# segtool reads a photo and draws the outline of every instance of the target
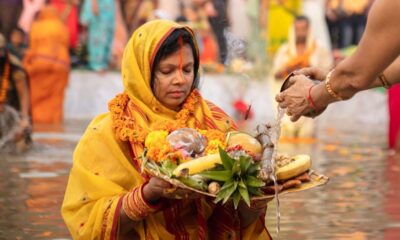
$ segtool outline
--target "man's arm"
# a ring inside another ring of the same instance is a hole
[[[384,69],[388,67],[400,54],[400,31],[399,27],[400,19],[400,1],[384,0],[377,0],[373,5],[369,14],[365,32],[355,53],[351,56],[339,64],[332,76],[331,84],[333,89],[341,96],[346,99],[350,98],[357,92],[368,88]]]

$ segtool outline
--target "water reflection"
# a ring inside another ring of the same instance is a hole
[[[328,185],[319,189],[281,196],[281,228],[280,239],[400,239],[400,160],[389,157],[381,149],[385,144],[385,136],[378,133],[374,135],[361,133],[321,130],[321,140],[311,144],[280,144],[281,151],[292,153],[311,153],[314,167],[331,178]],[[47,132],[45,127],[41,132],[34,135],[35,145],[30,152],[16,156],[0,155],[0,239],[70,239],[69,234],[61,218],[60,209],[71,163],[73,149],[88,122],[74,122],[61,128]],[[274,201],[272,201],[268,210],[267,225],[274,237],[276,221]]]

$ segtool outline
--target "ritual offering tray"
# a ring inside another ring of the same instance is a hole
[[[281,194],[301,191],[323,185],[328,182],[328,178],[312,170],[311,158],[308,154],[292,156],[274,153],[275,146],[272,127],[268,125],[259,125],[255,136],[241,132],[231,132],[225,134],[217,130],[199,130],[188,128],[180,128],[171,132],[165,131],[153,131],[148,134],[145,143],[145,150],[142,157],[142,168],[147,174],[161,178],[175,186],[214,198],[214,202],[225,202],[232,200],[236,209],[241,199],[249,205],[252,200],[273,198],[277,193]]]

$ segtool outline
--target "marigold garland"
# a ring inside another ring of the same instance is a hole
[[[149,132],[141,127],[134,124],[135,120],[131,117],[126,115],[125,110],[129,102],[129,96],[125,93],[119,94],[113,99],[109,103],[109,111],[111,112],[113,121],[112,125],[117,137],[123,141],[129,141],[135,143],[144,143],[145,139]],[[176,117],[176,121],[164,121],[155,123],[151,128],[153,130],[164,130],[170,133],[176,129],[186,127],[187,122],[190,117],[193,116],[196,105],[200,96],[198,90],[193,90],[183,105],[181,110],[177,113]]]

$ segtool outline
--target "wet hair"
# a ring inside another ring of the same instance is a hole
[[[308,17],[303,15],[298,15],[300,16],[296,16],[295,21],[295,22],[300,21],[304,21],[308,24],[306,25],[310,25],[310,21]]]
[[[173,31],[166,39],[162,44],[159,49],[155,57],[152,65],[151,74],[151,78],[150,85],[154,94],[155,83],[154,79],[155,75],[155,71],[157,67],[161,61],[177,51],[181,46],[181,44],[189,44],[192,50],[194,61],[194,76],[192,88],[198,88],[199,77],[198,73],[199,67],[199,58],[193,38],[193,37],[189,31],[183,28],[181,28]],[[179,41],[180,38],[183,41]]]

